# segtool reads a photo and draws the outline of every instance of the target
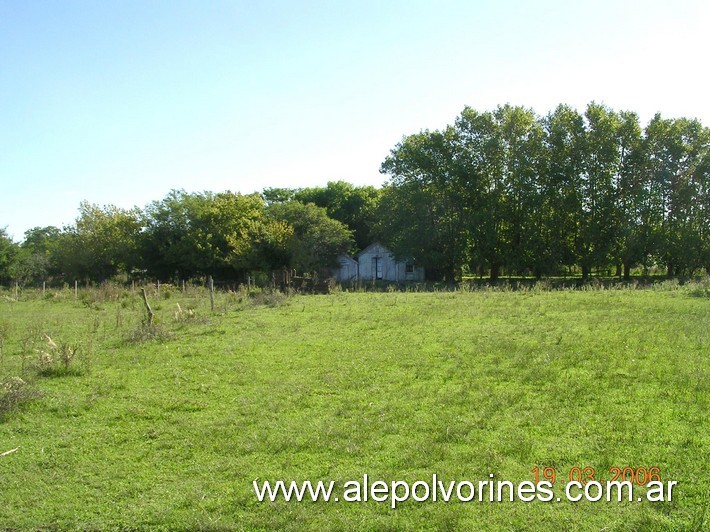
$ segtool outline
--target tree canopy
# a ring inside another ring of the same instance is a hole
[[[410,256],[430,270],[454,279],[464,267],[473,272],[488,270],[495,281],[502,270],[517,274],[551,275],[578,266],[584,279],[593,271],[614,268],[628,278],[631,267],[655,264],[666,267],[669,275],[685,275],[706,267],[710,272],[708,203],[710,134],[697,120],[655,118],[642,130],[636,113],[617,112],[601,104],[590,103],[583,114],[563,105],[543,118],[526,108],[505,105],[487,113],[466,108],[452,125],[441,131],[425,131],[407,136],[396,145],[380,169],[390,177],[383,193],[378,224],[397,254]]]
[[[381,189],[332,180],[326,186],[305,188],[268,188],[257,194],[173,191],[142,209],[80,203],[76,222],[66,227],[36,227],[27,231],[21,244],[15,242],[0,228],[0,283],[84,280],[102,281],[118,275],[173,280],[209,276],[240,281],[253,273],[286,268],[310,273],[336,266],[338,254],[357,252],[378,239],[397,255],[425,268],[430,279],[458,280],[463,275],[488,275],[493,281],[503,274],[546,276],[578,271],[584,279],[596,272],[610,272],[628,278],[632,269],[663,268],[668,275],[688,275],[703,269],[710,271],[710,131],[697,120],[684,118],[668,119],[658,114],[643,128],[636,114],[592,102],[581,112],[563,104],[543,117],[528,108],[505,105],[488,112],[467,107],[443,130],[424,130],[401,138],[379,169],[389,177]]]

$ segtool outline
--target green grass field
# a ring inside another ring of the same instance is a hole
[[[144,310],[139,295],[119,290],[84,292],[77,301],[71,291],[22,294],[16,302],[11,291],[0,293],[0,373],[5,383],[0,402],[0,453],[18,449],[0,457],[0,529],[331,529],[335,530],[462,529],[700,530],[708,526],[710,443],[709,409],[710,300],[707,282],[691,286],[666,285],[640,290],[343,293],[285,298],[218,293],[214,313],[204,292],[163,291],[150,299],[159,321],[154,338],[141,329]],[[611,480],[611,467],[658,468],[663,481],[678,481],[670,502],[538,502],[402,502],[393,510],[388,502],[258,502],[251,481],[336,481],[338,486],[367,474],[373,480],[431,481],[433,473],[445,481],[533,480],[533,468],[556,468],[555,495],[561,495],[572,468],[594,467],[596,480]]]

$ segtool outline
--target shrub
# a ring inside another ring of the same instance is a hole
[[[176,322],[180,323],[188,321],[194,320],[196,316],[194,309],[188,307],[184,310],[178,302],[176,305],[177,309],[174,313],[173,317]]]
[[[271,291],[259,291],[253,294],[250,294],[251,298],[251,304],[255,306],[262,305],[270,307],[275,307],[284,303],[287,299],[287,295],[277,290]]]
[[[2,418],[19,407],[39,397],[40,393],[26,382],[19,377],[11,377],[4,380],[0,385],[0,418]]]
[[[696,282],[690,283],[688,288],[690,296],[699,297],[706,297],[710,298],[710,276],[707,276],[702,279]]]
[[[78,345],[65,342],[55,343],[52,338],[45,334],[44,336],[46,343],[44,347],[38,350],[38,355],[36,367],[39,374],[43,376],[57,376],[83,373],[74,365],[79,349]]]
[[[175,289],[173,285],[169,284],[162,284],[164,285],[160,285],[160,292],[159,292],[161,297],[166,300],[171,298]]]
[[[128,343],[141,343],[151,341],[164,341],[172,338],[173,334],[158,324],[150,324],[143,322],[132,331],[128,335],[125,340]]]

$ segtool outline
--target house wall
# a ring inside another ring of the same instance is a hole
[[[366,248],[354,258],[342,254],[338,259],[339,268],[333,270],[332,274],[337,282],[382,280],[396,282],[413,281],[424,282],[425,276],[424,268],[412,266],[411,271],[407,272],[407,261],[396,262],[393,255],[386,247],[379,243],[374,243]]]
[[[365,281],[380,279],[384,280],[397,281],[397,271],[396,264],[390,252],[385,247],[380,244],[374,244],[362,251],[357,257],[358,262],[360,266],[359,270],[360,280]],[[377,275],[378,271],[380,275]]]
[[[333,270],[333,276],[337,282],[347,282],[357,280],[358,276],[358,263],[353,259],[343,255],[338,258],[339,268]]]
[[[425,268],[412,265],[412,272],[407,272],[407,261],[397,262],[397,277],[399,281],[413,281],[422,282],[425,280],[424,269]]]
[[[360,280],[365,281],[379,279],[396,282],[409,281],[424,281],[424,269],[420,267],[413,267],[411,272],[406,272],[406,261],[396,262],[393,255],[386,247],[379,243],[375,243],[364,250],[357,257],[359,268],[359,276]],[[378,269],[381,276],[376,275]]]

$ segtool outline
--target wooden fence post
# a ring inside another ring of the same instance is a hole
[[[212,276],[209,276],[208,282],[209,286],[210,302],[211,307],[211,311],[214,311],[214,284]]]
[[[141,288],[142,297],[146,308],[147,314],[147,325],[152,328],[154,324],[154,314],[148,302],[147,295],[145,289]]]

